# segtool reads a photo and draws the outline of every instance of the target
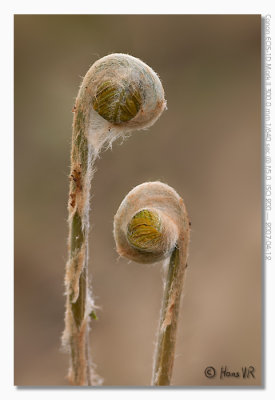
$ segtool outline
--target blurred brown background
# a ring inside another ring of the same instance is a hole
[[[97,171],[92,186],[92,228],[90,238],[90,270],[93,290],[101,309],[98,313],[99,320],[92,323],[91,342],[92,353],[99,374],[104,377],[104,385],[150,385],[153,347],[158,322],[162,285],[160,265],[146,266],[118,259],[112,234],[113,217],[124,196],[136,185],[149,180],[160,180],[174,187],[185,200],[192,222],[192,238],[188,271],[178,332],[173,385],[261,385],[261,91],[260,82],[261,20],[259,15],[227,16],[133,16],[67,15],[62,16],[16,15],[15,20],[15,385],[66,385],[68,356],[60,352],[60,337],[63,329],[64,299],[63,275],[66,258],[68,176],[72,117],[71,112],[81,79],[94,61],[110,52],[125,52],[140,58],[151,66],[161,76],[169,108],[149,131],[137,132],[121,146],[118,142],[97,161]],[[228,378],[207,379],[203,373],[207,366],[216,367],[218,376],[222,366],[233,372],[250,365],[255,367],[256,379]]]

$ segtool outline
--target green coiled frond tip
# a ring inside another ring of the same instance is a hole
[[[118,124],[129,121],[135,117],[140,109],[142,103],[142,99],[140,89],[136,89],[133,85],[122,81],[121,84],[112,83],[111,81],[105,81],[98,86],[95,96],[93,98],[93,107],[95,111],[97,111],[100,116],[111,123]]]
[[[153,250],[156,245],[159,245],[162,236],[161,229],[161,221],[157,213],[146,209],[143,209],[135,214],[128,225],[127,234],[127,238],[131,245],[139,250],[148,251]]]

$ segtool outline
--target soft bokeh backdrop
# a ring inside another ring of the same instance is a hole
[[[98,312],[99,320],[92,323],[91,346],[94,361],[105,385],[150,385],[153,347],[157,327],[162,290],[161,265],[145,266],[118,259],[112,234],[113,217],[121,201],[131,188],[145,181],[160,180],[174,187],[185,200],[192,222],[192,238],[188,271],[179,323],[173,385],[261,385],[261,57],[261,19],[259,15],[189,16],[181,15],[161,16],[131,15],[119,16],[82,15],[16,15],[15,20],[15,385],[67,385],[68,356],[60,352],[60,337],[63,329],[64,297],[63,277],[66,258],[68,176],[72,117],[71,112],[81,79],[94,61],[110,52],[125,52],[140,58],[156,70],[162,80],[169,108],[154,126],[147,131],[134,133],[122,146],[118,142],[97,161],[97,171],[92,186],[92,208],[89,267],[96,301],[101,308]],[[218,376],[222,366],[232,372],[251,365],[255,367],[255,379],[229,378],[206,379],[204,371],[207,366],[216,367]]]

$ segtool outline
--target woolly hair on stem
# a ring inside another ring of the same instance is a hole
[[[69,216],[68,260],[66,266],[65,282],[66,298],[65,327],[62,338],[62,347],[70,353],[70,365],[68,377],[71,384],[76,385],[99,385],[103,381],[96,374],[91,360],[88,346],[89,342],[88,338],[90,317],[95,317],[95,306],[88,282],[88,243],[89,223],[90,189],[91,182],[94,172],[94,163],[102,148],[110,146],[114,140],[127,134],[136,129],[145,129],[152,125],[159,117],[166,106],[163,89],[160,80],[154,71],[139,59],[126,54],[111,54],[95,62],[85,76],[79,90],[74,109],[71,158],[70,185],[68,208]]]
[[[189,218],[183,201],[176,191],[169,186],[160,182],[148,182],[140,185],[131,190],[122,202],[114,218],[114,234],[117,252],[128,259],[141,263],[152,263],[162,260],[170,260],[165,284],[155,351],[152,378],[152,385],[159,386],[170,385],[174,361],[176,338],[176,334],[181,295],[184,282],[185,272],[187,264],[188,250],[190,235]]]

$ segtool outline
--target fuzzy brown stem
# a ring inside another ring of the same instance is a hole
[[[72,385],[91,385],[92,379],[92,369],[89,360],[88,337],[89,312],[91,311],[91,304],[89,304],[88,287],[88,247],[90,180],[93,160],[91,147],[88,143],[87,136],[87,130],[90,104],[82,84],[80,89],[74,110],[71,159],[70,184],[69,202],[68,206],[69,216],[69,237],[68,244],[69,256],[66,268],[65,282],[67,297],[66,307],[65,330],[63,336],[63,340],[69,349],[71,359],[70,363],[69,378]]]
[[[187,263],[187,250],[188,242],[186,237],[185,242],[181,248],[176,247],[173,251],[170,259],[168,272],[165,286],[160,319],[154,363],[152,381],[152,385],[159,386],[166,386],[170,385],[174,360],[176,339],[176,335],[181,296],[182,288],[184,283],[185,271]]]

